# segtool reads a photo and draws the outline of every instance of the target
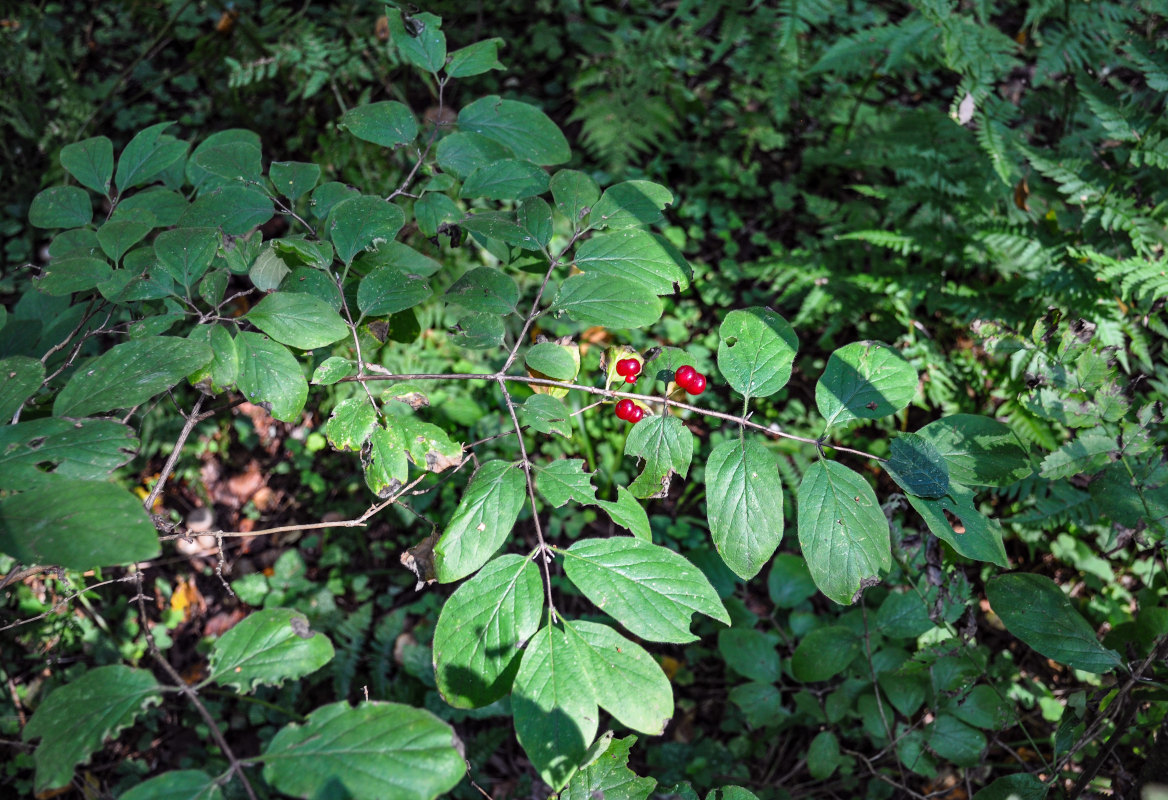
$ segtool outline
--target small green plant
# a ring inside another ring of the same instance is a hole
[[[1049,660],[1100,681],[1122,673],[1119,705],[1135,709],[1166,646],[1162,620],[1153,613],[1100,641],[1084,614],[1048,576],[1014,571],[999,516],[1039,527],[1110,519],[1115,537],[1164,539],[1168,518],[1156,404],[1130,404],[1108,349],[1095,343],[1090,326],[1050,317],[1028,335],[1002,323],[980,323],[981,345],[1010,364],[998,417],[960,412],[921,420],[922,376],[904,348],[865,337],[824,354],[807,398],[787,395],[801,340],[782,314],[763,304],[717,310],[719,324],[706,341],[638,348],[665,318],[680,292],[708,289],[672,240],[656,231],[675,196],[661,183],[633,179],[601,187],[587,171],[563,167],[573,156],[562,130],[536,105],[488,94],[445,114],[455,82],[501,68],[497,38],[449,52],[438,16],[387,10],[395,58],[422,73],[439,111],[423,118],[397,99],[358,104],[339,117],[339,128],[405,166],[379,195],[328,179],[321,163],[265,160],[259,135],[241,128],[216,132],[192,147],[166,121],[141,129],[118,154],[102,135],[63,147],[59,159],[71,182],[46,189],[31,202],[30,224],[56,233],[36,285],[0,317],[8,348],[0,365],[0,411],[13,422],[0,432],[0,549],[11,561],[8,579],[51,566],[76,572],[114,567],[145,642],[57,685],[39,702],[20,736],[35,745],[35,792],[62,787],[109,738],[150,719],[164,699],[177,695],[197,711],[215,756],[208,764],[149,776],[123,797],[315,795],[340,791],[357,798],[435,798],[455,789],[475,766],[450,721],[474,714],[506,715],[536,774],[560,797],[649,797],[657,784],[626,766],[637,736],[661,735],[676,712],[674,687],[657,650],[715,635],[742,730],[730,744],[712,743],[680,774],[662,745],[648,761],[672,778],[720,786],[736,758],[772,745],[749,732],[812,729],[798,756],[813,781],[839,781],[838,790],[935,780],[941,765],[972,767],[1023,739],[1046,776],[995,770],[983,799],[1015,791],[1039,798],[1062,780],[1077,752],[1096,745],[1107,718],[1080,696],[1051,748],[1033,738],[1019,704],[1033,700],[1004,687],[1017,659]],[[359,468],[370,502],[359,517],[245,531],[214,530],[224,588],[257,609],[209,645],[209,672],[191,683],[175,671],[153,628],[142,564],[193,533],[152,512],[202,422],[246,401],[279,421],[305,425]],[[458,584],[448,596],[426,595],[433,628],[396,653],[404,624],[400,608],[374,623],[369,589],[353,589],[356,609],[326,636],[295,603],[314,589],[295,550],[281,556],[270,576],[223,574],[223,539],[285,531],[355,530],[406,509],[416,543],[400,556],[419,588]],[[218,689],[242,697],[304,679],[332,662],[337,697],[281,719],[247,756],[204,693]],[[184,420],[163,470],[143,500],[116,477],[141,446],[143,409],[167,396]],[[434,685],[445,704],[438,710],[382,681],[355,707],[347,701],[365,647]],[[614,412],[624,425],[623,454],[637,465],[617,482],[587,428]],[[480,440],[438,414],[438,392],[498,409]],[[424,337],[468,354],[444,372],[410,367]],[[976,637],[971,615],[979,579],[1003,637],[997,649]],[[775,614],[763,620],[734,591],[769,570],[765,586]],[[865,231],[840,236],[912,254],[917,240]],[[779,399],[803,405],[803,429],[766,419]],[[955,42],[972,35],[946,13],[921,13]],[[569,523],[585,513],[609,522],[610,536]],[[418,506],[442,492],[454,500],[440,518]],[[646,512],[651,500],[677,503],[672,521]],[[263,239],[256,229],[278,215],[287,233]],[[592,328],[607,331],[605,346],[582,347]],[[772,796],[782,780],[742,779]],[[707,531],[717,557],[693,555]],[[755,793],[726,785],[719,796],[744,800]],[[138,663],[148,652],[167,680]],[[667,793],[697,797],[682,784]]]

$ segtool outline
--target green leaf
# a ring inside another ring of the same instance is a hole
[[[1009,632],[1046,657],[1077,669],[1099,674],[1110,672],[1122,663],[1118,653],[1100,646],[1093,628],[1074,608],[1065,594],[1054,581],[1044,576],[1022,573],[1010,573],[993,577],[986,583],[986,595],[992,608]]]
[[[10,420],[19,408],[40,389],[45,375],[45,368],[40,360],[22,356],[13,356],[0,361],[0,420]],[[0,466],[7,454],[0,450]]]
[[[325,426],[325,435],[331,445],[339,451],[360,452],[365,442],[369,439],[378,423],[378,412],[368,398],[362,395],[349,398],[337,404]]]
[[[1034,775],[1027,773],[1019,773],[1000,777],[974,794],[973,800],[1043,800],[1047,796],[1049,787]]]
[[[354,107],[345,113],[338,124],[339,128],[347,131],[359,139],[389,148],[393,148],[411,142],[418,136],[418,126],[413,114],[408,107],[398,101],[381,101]]]
[[[86,191],[78,187],[70,186],[57,186],[43,190],[34,197],[29,209],[29,222],[32,226],[45,229],[62,228],[74,228],[90,224],[93,216],[93,206],[90,197]]]
[[[505,326],[501,317],[497,315],[474,312],[468,312],[459,317],[454,329],[455,335],[452,339],[452,343],[460,347],[475,349],[492,349],[501,345],[505,336]]]
[[[247,129],[233,128],[213,133],[196,146],[185,166],[186,181],[201,192],[207,191],[215,187],[237,182],[242,179],[259,182],[262,170],[262,143],[258,134]]]
[[[965,557],[994,563],[1005,568],[1009,565],[1002,540],[1002,529],[997,521],[986,517],[975,507],[971,490],[959,484],[951,483],[948,496],[936,499],[924,498],[907,495],[908,502],[923,518],[931,531]],[[962,531],[958,531],[945,512],[959,520]]]
[[[904,716],[912,716],[925,702],[929,694],[929,680],[922,664],[910,664],[891,672],[885,672],[878,675],[878,684],[892,706]]]
[[[217,779],[199,770],[175,770],[158,775],[139,784],[120,796],[119,800],[222,800],[223,795]]]
[[[59,159],[62,167],[82,185],[109,197],[114,164],[112,143],[106,136],[99,136],[66,145],[60,151]]]
[[[388,428],[377,425],[369,438],[369,451],[361,451],[367,487],[381,499],[387,499],[398,491],[408,478],[407,447],[401,429],[394,427]]]
[[[259,334],[248,332],[240,332],[235,339],[240,365],[238,388],[250,402],[268,407],[273,418],[281,421],[290,422],[296,421],[307,399],[308,387],[300,364],[286,347]]]
[[[570,420],[570,413],[562,401],[545,394],[535,394],[527,399],[523,404],[517,407],[517,411],[521,424],[545,434],[558,434],[567,438],[571,437],[572,428]]]
[[[19,490],[44,484],[54,477],[88,480],[103,480],[116,468],[126,463],[136,455],[139,443],[130,427],[112,420],[83,420],[79,422],[54,417],[34,420],[0,427],[0,489]]]
[[[598,229],[606,228],[613,230],[648,226],[664,221],[663,210],[673,202],[674,198],[671,192],[659,184],[642,180],[630,180],[608,187],[592,208],[588,220],[590,227]]]
[[[956,717],[968,724],[987,730],[997,730],[1009,724],[1013,717],[1013,705],[1009,700],[1003,697],[991,685],[981,684],[974,687],[953,712]]]
[[[189,147],[188,143],[162,133],[175,122],[162,122],[145,129],[136,134],[121,152],[118,161],[115,181],[119,194],[124,194],[127,189],[152,181],[168,168],[184,157]]]
[[[549,181],[556,209],[570,221],[574,230],[579,229],[583,220],[589,213],[600,197],[600,190],[595,180],[585,173],[574,170],[563,169],[555,173]]]
[[[161,187],[154,187],[136,193],[129,197],[120,199],[111,216],[110,220],[129,219],[153,225],[155,227],[167,227],[176,224],[189,207],[188,201],[180,193]]]
[[[65,297],[75,292],[86,291],[101,285],[111,278],[113,274],[110,265],[103,260],[92,258],[74,257],[53,261],[42,276],[34,281],[35,288],[44,294],[56,297]]]
[[[156,557],[160,551],[157,535],[149,516],[135,496],[115,484],[61,477],[35,488],[0,500],[0,550],[25,563],[53,564],[76,570],[144,561]]]
[[[766,683],[779,681],[782,675],[780,659],[775,638],[752,629],[728,628],[718,632],[718,649],[726,664],[737,673],[751,680]]]
[[[663,309],[662,301],[650,290],[631,280],[597,273],[573,275],[562,283],[553,305],[554,310],[567,313],[573,320],[588,325],[595,325],[610,328],[635,328],[648,326],[660,319]]]
[[[325,276],[326,272],[333,262],[334,250],[329,242],[316,242],[300,238],[283,238],[270,241],[273,249],[292,263],[299,261]]]
[[[206,140],[195,149],[188,165],[188,174],[194,167],[206,172],[207,176],[199,176],[192,182],[201,187],[205,187],[208,176],[213,176],[223,182],[259,182],[262,177],[262,152],[258,142],[252,141],[250,136],[245,138],[222,141],[210,145]]]
[[[104,743],[135,722],[147,709],[161,701],[161,687],[149,671],[120,665],[111,665],[92,669],[53,691],[40,704],[21,734],[22,740],[42,739],[33,756],[36,766],[35,788],[38,792],[68,785],[73,779],[75,766],[85,763]]]
[[[586,676],[598,705],[611,713],[617,721],[631,729],[651,735],[661,735],[673,715],[674,707],[671,685],[660,665],[642,648],[606,625],[591,622],[563,620],[564,632]]]
[[[498,49],[505,44],[502,38],[490,38],[457,50],[449,55],[445,69],[446,75],[453,78],[463,78],[481,74],[494,69],[505,70],[505,66],[498,61]]]
[[[637,738],[631,735],[622,739],[613,739],[603,753],[594,761],[575,773],[559,796],[559,800],[593,800],[602,797],[612,800],[647,800],[656,786],[656,779],[638,777],[627,765],[631,748]]]
[[[392,420],[400,430],[411,460],[420,468],[432,472],[439,472],[462,463],[463,459],[462,445],[452,440],[443,430],[432,424],[424,422],[414,417],[400,417]]]
[[[957,766],[966,767],[975,766],[982,762],[982,753],[986,746],[985,735],[950,715],[943,714],[937,716],[929,730],[928,746],[944,760]]]
[[[248,270],[248,277],[256,288],[263,292],[275,291],[291,271],[287,264],[276,251],[274,245],[265,248],[258,256]]]
[[[730,386],[745,397],[765,397],[773,394],[785,386],[789,380],[798,346],[797,338],[791,326],[779,315],[767,308],[756,307],[728,312],[719,330],[718,367]]]
[[[493,162],[479,167],[466,178],[461,188],[459,196],[465,198],[482,198],[498,200],[518,200],[542,194],[548,190],[548,175],[540,166],[530,161],[518,159],[511,159]]]
[[[635,635],[650,641],[684,643],[698,640],[689,630],[691,615],[697,612],[729,625],[730,619],[713,588],[700,570],[682,556],[666,548],[631,537],[616,537],[607,539],[581,539],[566,550],[555,549],[564,556],[564,569],[569,579],[596,605]]]
[[[596,488],[591,483],[591,474],[583,471],[584,460],[580,459],[562,459],[535,466],[534,484],[537,492],[554,507],[561,507],[570,501],[585,505],[594,503]]]
[[[515,222],[512,215],[490,212],[482,212],[457,220],[457,224],[466,231],[479,234],[484,237],[529,250],[539,250],[539,244],[535,237]]]
[[[293,203],[316,187],[321,175],[321,166],[315,163],[311,163],[288,161],[273,161],[269,167],[269,176],[277,192],[289,199]]]
[[[634,496],[643,499],[663,496],[667,493],[673,475],[686,476],[693,452],[693,435],[678,418],[671,415],[652,415],[633,427],[628,436],[625,446],[625,455],[642,458],[644,463],[642,472],[628,488]]]
[[[574,262],[576,267],[586,274],[601,275],[628,280],[641,285],[658,295],[669,295],[689,288],[692,271],[680,252],[662,236],[639,230],[625,230],[612,233],[594,235],[576,250]]]
[[[502,99],[494,94],[475,101],[463,108],[458,115],[459,131],[478,133],[507,147],[519,158],[529,160],[543,166],[558,164],[568,161],[571,156],[569,145],[562,132],[543,111],[526,103]]]
[[[352,199],[361,196],[359,192],[346,184],[335,181],[329,181],[318,186],[312,191],[309,204],[310,213],[318,219],[326,219],[336,205],[347,199]]]
[[[215,355],[211,362],[188,376],[188,381],[206,394],[217,394],[226,390],[235,384],[239,375],[239,358],[235,342],[226,328],[214,324],[197,326],[187,338],[208,344]]]
[[[506,146],[486,136],[465,131],[460,131],[451,134],[440,140],[435,150],[435,157],[438,164],[442,169],[463,181],[479,168],[505,159],[514,158],[514,153]]]
[[[56,398],[53,410],[55,416],[80,418],[96,413],[138,405],[171,387],[212,360],[213,354],[210,347],[205,344],[181,338],[159,336],[125,342],[115,346],[96,358],[81,365]]]
[[[476,472],[434,550],[435,571],[439,581],[445,583],[456,581],[473,573],[485,564],[503,544],[512,530],[526,495],[526,484],[523,472],[512,463],[499,460],[486,461]]]
[[[652,543],[651,529],[647,513],[644,508],[628,490],[618,485],[617,490],[618,499],[614,502],[600,500],[595,504],[606,511],[614,523],[629,530],[634,537]]]
[[[94,231],[87,228],[77,228],[79,229],[64,230],[54,236],[48,247],[50,262],[73,257],[98,257],[101,252],[101,246]]]
[[[342,379],[356,374],[357,366],[355,362],[346,358],[333,356],[326,359],[315,369],[310,383],[318,385],[333,385]]]
[[[823,781],[833,775],[840,763],[840,751],[838,739],[832,731],[821,731],[812,740],[808,748],[807,759],[808,770],[812,778]]]
[[[458,588],[444,604],[434,631],[433,654],[437,686],[446,702],[458,708],[479,708],[490,704],[509,694],[523,653],[522,646],[537,632],[543,609],[543,586],[538,566],[527,556],[508,554],[488,562],[479,572]]]
[[[918,379],[917,373],[898,351],[880,342],[867,341],[849,344],[833,352],[816,387],[816,404],[828,427],[855,419],[877,419],[894,413],[906,407],[916,394]]]
[[[887,596],[880,606],[875,619],[875,628],[884,635],[893,638],[915,638],[936,627],[929,616],[927,603],[914,590],[901,593],[892,593]]]
[[[1028,476],[1031,472],[1026,453],[1019,441],[1007,425],[988,417],[964,414],[956,414],[933,422],[918,431],[918,435],[933,445],[945,459],[951,481],[969,486],[1008,486]]]
[[[771,683],[748,682],[732,687],[728,694],[728,699],[740,708],[748,724],[758,728],[778,725],[791,716],[792,712],[784,708],[782,696],[777,688]]]
[[[338,313],[327,303],[312,295],[286,292],[275,292],[265,297],[245,315],[246,319],[273,339],[281,343],[306,350],[326,346],[349,336],[350,329]]]
[[[406,273],[426,277],[430,276],[442,269],[442,264],[435,260],[400,242],[395,241],[382,243],[373,251],[363,253],[354,259],[354,264],[367,274],[383,267],[391,267]],[[415,213],[418,208],[415,203]],[[460,211],[457,216],[461,217]]]
[[[512,704],[517,739],[541,777],[556,791],[562,788],[583,758],[597,731],[599,712],[584,665],[563,630],[549,625],[538,631],[528,643],[514,681]]]
[[[496,269],[488,267],[479,267],[468,271],[452,284],[445,294],[447,301],[461,306],[471,311],[489,314],[504,315],[514,313],[519,297],[519,290],[514,280],[508,275]]]
[[[432,800],[447,793],[463,779],[467,766],[456,748],[457,739],[452,729],[428,711],[394,703],[366,702],[353,709],[344,701],[317,708],[304,724],[291,723],[280,730],[259,757],[264,763],[263,778],[281,793],[301,797],[320,797],[334,793],[356,800]]]
[[[220,245],[220,237],[217,230],[210,228],[180,228],[159,233],[154,242],[155,253],[160,264],[175,281],[189,290],[205,272],[214,259]]]
[[[564,381],[570,381],[576,378],[580,368],[579,351],[577,345],[563,345],[552,342],[542,342],[530,347],[525,356],[525,362],[529,369],[542,373],[553,380]]]
[[[363,315],[374,317],[397,313],[413,307],[428,299],[433,293],[429,283],[419,276],[406,273],[394,267],[383,266],[363,278],[358,288],[357,299],[358,308]]]
[[[926,498],[938,498],[944,496],[949,488],[949,471],[945,460],[939,450],[926,439],[914,433],[905,433],[892,440],[890,456],[883,466],[885,470],[901,488],[910,494]]]
[[[842,626],[828,626],[810,631],[798,644],[792,656],[791,665],[792,675],[801,682],[814,682],[825,681],[844,671],[862,650],[861,640],[849,629]]]
[[[1118,459],[1121,447],[1115,434],[1102,427],[1098,427],[1092,430],[1082,431],[1076,437],[1045,457],[1040,470],[1042,477],[1052,480],[1067,478],[1083,473],[1095,473],[1111,462],[1114,458]]]
[[[771,599],[778,608],[793,608],[814,595],[817,589],[804,559],[794,554],[780,553],[774,558],[767,582],[768,592]]]
[[[242,236],[271,219],[274,214],[273,200],[258,188],[242,185],[224,185],[202,193],[180,218],[179,224],[185,227],[199,227],[217,229],[228,236]]]
[[[405,220],[404,213],[400,207],[375,196],[364,195],[346,199],[335,205],[329,213],[326,227],[328,235],[336,250],[338,258],[347,265],[363,250],[371,249],[384,242],[391,242],[403,226]]]
[[[144,223],[125,220],[112,220],[103,224],[98,230],[96,235],[102,249],[108,258],[116,264],[128,250],[144,238],[151,231],[151,226]]]
[[[536,243],[546,249],[549,245],[554,231],[551,207],[542,197],[530,197],[523,201],[517,209],[517,220],[519,225],[532,236]]]
[[[446,64],[446,42],[444,34],[440,29],[442,19],[430,13],[420,13],[405,17],[400,9],[387,7],[386,12],[388,19],[391,39],[398,51],[407,61],[428,71],[436,74]]]
[[[745,580],[753,578],[771,558],[781,541],[783,533],[783,496],[776,455],[755,438],[744,441],[729,439],[714,447],[706,464],[706,504],[710,530],[716,549],[730,569]]]
[[[335,649],[326,635],[311,630],[307,617],[295,610],[283,608],[270,608],[253,612],[217,639],[212,646],[210,657],[211,680],[222,686],[234,687],[241,693],[253,692],[259,685],[282,686],[288,679],[297,679],[312,673],[333,659]]]
[[[880,571],[890,569],[892,563],[889,525],[870,485],[858,474],[838,462],[818,461],[805,471],[798,493],[798,531],[801,548],[814,582],[826,596],[839,604],[848,605],[866,583],[877,581]]]

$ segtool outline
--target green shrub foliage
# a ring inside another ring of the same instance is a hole
[[[124,730],[156,730],[167,699],[199,713],[205,760],[121,780],[125,798],[259,796],[402,798],[466,797],[501,737],[465,722],[505,717],[535,776],[561,798],[679,796],[790,797],[796,787],[876,798],[935,790],[942,771],[970,769],[980,797],[1041,796],[1098,780],[1110,747],[1146,748],[1165,711],[1150,705],[1167,646],[1162,550],[1168,529],[1168,478],[1160,401],[1166,387],[1163,169],[1168,168],[1163,102],[1168,76],[1162,17],[1131,3],[726,3],[612,11],[588,5],[561,46],[584,56],[562,85],[575,105],[557,119],[502,78],[500,37],[454,46],[465,32],[426,10],[387,8],[377,57],[354,34],[338,40],[317,17],[289,18],[265,57],[225,56],[231,92],[257,91],[279,75],[300,75],[288,101],[309,103],[331,85],[376,84],[375,69],[420,83],[422,95],[362,93],[334,114],[320,151],[295,161],[243,126],[196,134],[190,120],[146,120],[122,141],[92,134],[57,149],[60,174],[28,202],[27,224],[48,238],[46,262],[30,281],[11,283],[0,326],[0,552],[10,577],[35,566],[114,586],[127,627],[64,634],[92,666],[57,675],[19,734],[32,755],[10,773],[36,793],[64,786]],[[167,481],[195,457],[191,434],[242,402],[302,433],[285,466],[303,491],[367,508],[351,517],[301,519],[283,528],[360,539],[371,522],[406,530],[395,596],[417,595],[388,609],[341,548],[322,583],[293,543],[266,572],[233,577],[222,553],[239,532],[215,530],[220,588],[254,610],[207,646],[207,671],[189,681],[168,664],[166,625],[151,633],[144,569],[193,533],[153,505]],[[694,702],[674,696],[696,678],[682,653],[724,666],[726,736],[656,741]],[[166,463],[151,492],[133,493],[125,466],[140,455]],[[515,33],[521,60],[552,52],[545,28]],[[680,368],[698,368],[709,386],[691,395]],[[623,398],[643,417],[630,425],[612,413]],[[642,369],[631,385],[615,365],[631,357]],[[243,745],[234,734],[244,717],[261,732]],[[39,607],[23,586],[20,614]]]

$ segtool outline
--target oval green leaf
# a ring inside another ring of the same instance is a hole
[[[307,399],[308,385],[298,361],[287,348],[263,335],[250,332],[241,332],[235,339],[240,365],[240,370],[237,385],[250,402],[266,406],[275,419],[287,422],[296,421]]]
[[[305,350],[326,346],[346,337],[351,333],[349,327],[331,305],[313,295],[287,292],[275,292],[263,298],[244,318],[278,342]]]
[[[485,706],[508,695],[523,651],[519,649],[538,629],[543,607],[543,586],[536,562],[525,556],[507,554],[489,562],[475,575],[456,590],[443,607],[434,631],[433,653],[436,681],[443,698],[454,707],[476,708]]]
[[[941,453],[926,439],[916,434],[906,433],[892,440],[890,456],[883,466],[896,483],[909,494],[927,498],[937,498],[945,495],[949,488],[949,474],[947,465]]]
[[[392,148],[414,141],[418,132],[418,126],[413,114],[408,107],[398,101],[381,101],[355,107],[346,112],[338,124],[339,128],[347,131],[358,138],[385,147]]]
[[[503,544],[513,528],[526,495],[526,484],[523,472],[512,463],[498,460],[485,462],[474,475],[450,521],[434,549],[435,568],[437,579],[444,583],[456,581],[473,573],[485,564]]]
[[[699,569],[682,556],[666,548],[633,537],[617,537],[608,539],[582,539],[567,550],[556,550],[564,556],[564,568],[568,577],[591,601],[637,636],[651,641],[684,643],[698,640],[689,630],[692,615],[697,612],[729,625],[730,619],[712,586]]]
[[[406,220],[401,208],[378,197],[367,195],[349,198],[336,204],[329,213],[326,229],[340,259],[348,265],[358,253],[384,242],[392,242]]]
[[[817,461],[805,472],[798,491],[798,531],[800,544],[810,572],[816,584],[827,597],[842,605],[849,605],[864,585],[877,581],[880,571],[890,569],[892,564],[889,524],[871,487],[860,475],[839,463],[831,461]]]
[[[776,455],[759,441],[731,439],[719,444],[711,453],[706,465],[706,505],[711,534],[717,550],[728,567],[745,580],[753,578],[771,558],[781,541],[783,534],[783,496]]]
[[[1010,573],[993,577],[986,583],[986,595],[992,608],[1010,633],[1044,656],[1077,669],[1099,674],[1110,672],[1122,663],[1119,654],[1100,645],[1094,629],[1075,609],[1066,595],[1055,582],[1045,576],[1023,573]]]
[[[326,635],[311,630],[307,618],[300,612],[284,608],[270,608],[252,613],[216,640],[211,648],[210,663],[211,680],[222,686],[234,687],[241,693],[249,693],[260,685],[281,686],[286,680],[297,679],[316,671],[334,657],[333,645]]]
[[[916,394],[918,379],[916,371],[897,350],[881,342],[867,341],[849,344],[833,352],[816,387],[816,404],[828,427],[855,419],[877,419],[894,413],[906,407]]]
[[[729,312],[719,329],[718,367],[729,385],[747,398],[768,396],[780,390],[789,381],[798,345],[797,336],[784,318],[767,308],[756,307]]]
[[[213,352],[208,345],[182,338],[157,336],[126,342],[115,346],[100,356],[81,365],[56,398],[53,410],[55,416],[82,417],[101,412],[138,405],[171,387],[212,360]]]
[[[462,109],[457,117],[460,130],[480,134],[507,147],[518,157],[545,166],[566,162],[571,156],[569,145],[562,132],[543,111],[527,103],[503,99],[493,95],[476,100]]]

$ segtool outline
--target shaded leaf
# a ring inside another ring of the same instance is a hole
[[[918,379],[916,371],[898,351],[880,342],[867,341],[849,344],[833,352],[816,387],[816,404],[828,427],[855,419],[877,419],[894,413],[906,407],[916,394]]]
[[[789,381],[798,343],[795,333],[786,320],[769,309],[756,307],[732,311],[727,315],[719,329],[718,367],[730,386],[746,397],[766,397],[778,391]]]
[[[544,166],[562,163],[568,160],[571,155],[567,141],[560,129],[540,109],[526,103],[508,100],[492,95],[476,100],[459,111],[458,120],[460,131],[478,133],[506,146],[519,158],[529,160]]]
[[[728,439],[714,448],[706,464],[706,503],[710,531],[718,553],[734,573],[746,580],[753,578],[771,558],[781,541],[783,533],[783,496],[776,455],[762,443],[754,439],[743,441]]]
[[[698,612],[729,625],[729,617],[709,582],[700,570],[682,556],[666,548],[631,537],[617,537],[608,539],[582,539],[567,550],[555,549],[564,556],[564,568],[568,577],[591,601],[637,636],[652,641],[683,643],[698,640],[689,630],[691,615]]]
[[[59,160],[64,169],[85,187],[109,197],[114,166],[112,142],[106,136],[99,136],[66,145],[60,151]]]
[[[416,138],[418,131],[417,123],[410,109],[402,103],[395,101],[382,101],[362,105],[352,108],[343,115],[338,125],[342,130],[346,130],[358,138],[385,147],[392,148],[411,142]]]
[[[240,390],[250,402],[267,406],[275,419],[290,422],[297,420],[307,398],[308,386],[299,362],[286,347],[259,334],[248,332],[240,332],[235,339],[240,365],[240,371],[237,383]]]
[[[445,583],[456,581],[473,573],[485,564],[503,544],[513,528],[526,495],[526,484],[523,472],[510,462],[495,460],[485,462],[476,472],[470,482],[434,551],[436,574],[439,581]]]

